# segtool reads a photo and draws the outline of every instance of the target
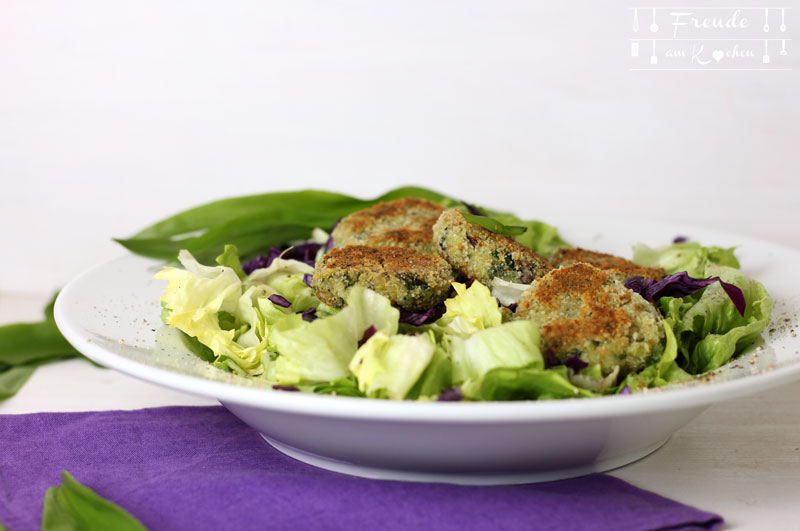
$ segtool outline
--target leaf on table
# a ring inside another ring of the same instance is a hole
[[[7,367],[4,369],[0,369],[0,400],[8,398],[16,394],[19,390],[26,382],[37,368],[33,365],[25,365],[16,367]]]
[[[68,471],[62,470],[62,485],[48,488],[45,494],[42,517],[42,531],[104,529],[119,531],[141,531],[146,529],[141,522],[123,508],[100,496],[91,489],[77,482]]]
[[[57,292],[45,307],[43,321],[32,323],[19,323],[0,326],[0,366],[16,366],[58,360],[82,355],[62,336],[56,325],[53,315],[53,309]]]

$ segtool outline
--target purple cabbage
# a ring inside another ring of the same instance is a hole
[[[628,395],[632,394],[630,387],[627,385],[625,385],[619,392],[618,394],[623,395]]]
[[[454,401],[459,401],[463,399],[463,394],[460,388],[454,387],[443,390],[439,395],[436,400],[437,402]]]
[[[374,325],[370,325],[365,331],[362,337],[358,342],[358,349],[369,340],[377,331],[376,327]]]
[[[330,230],[331,235],[327,241],[325,245],[324,252],[326,253],[333,249],[335,244],[332,234],[334,230],[338,225],[341,220],[341,218],[335,222],[332,226]]]
[[[662,297],[682,297],[690,295],[715,282],[719,282],[741,316],[745,316],[746,302],[743,292],[739,287],[723,281],[718,277],[703,279],[696,279],[689,276],[686,271],[670,274],[659,281],[639,276],[632,276],[627,278],[624,283],[626,287],[638,293],[646,300],[654,304]]]
[[[578,356],[572,355],[568,355],[564,360],[563,364],[574,371],[576,373],[585,368],[588,367],[588,363],[583,361]]]
[[[545,352],[545,360],[548,367],[552,367],[564,365],[571,369],[576,373],[585,368],[588,367],[588,364],[575,355],[567,355],[563,361],[557,357],[551,349],[547,349]]]
[[[274,385],[271,387],[275,390],[287,391],[294,392],[300,391],[300,389],[295,386],[289,385]]]
[[[282,307],[287,308],[291,307],[291,303],[287,299],[282,296],[277,294],[273,294],[268,297],[268,301],[269,300],[275,304]]]
[[[316,312],[316,308],[313,307],[301,312],[295,312],[300,314],[303,320],[308,322],[312,322],[317,319]]]
[[[307,286],[312,287],[312,281],[313,275],[308,273],[307,273],[303,275],[303,281]]]
[[[462,202],[465,206],[470,214],[471,214],[479,216],[488,216],[483,212],[478,208],[476,206],[466,202],[467,201],[462,201]]]
[[[269,267],[273,261],[281,255],[281,249],[277,247],[271,247],[266,256],[260,255],[245,263],[242,266],[243,271],[248,275],[257,269]]]
[[[257,269],[269,267],[275,259],[279,257],[301,261],[312,267],[315,265],[315,257],[322,244],[312,242],[282,249],[278,247],[271,247],[266,255],[260,255],[242,265],[243,271],[248,275]]]
[[[297,260],[303,262],[312,267],[314,267],[316,254],[323,245],[318,243],[305,243],[290,248],[283,254],[283,258]]]
[[[413,312],[402,310],[401,311],[399,322],[418,326],[435,322],[446,312],[446,307],[443,302],[440,304],[422,312]]]
[[[515,302],[508,305],[507,307],[511,312],[515,312],[518,305],[519,304]]]
[[[673,239],[673,244],[676,244],[683,243],[687,242],[689,238],[687,236],[679,235]]]

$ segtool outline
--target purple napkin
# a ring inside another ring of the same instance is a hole
[[[721,518],[634,487],[614,477],[597,474],[571,480],[515,486],[479,487],[369,480],[321,470],[286,457],[263,441],[257,433],[221,407],[169,407],[137,410],[75,413],[50,413],[0,416],[0,521],[14,531],[39,529],[45,489],[60,483],[60,470],[67,469],[77,480],[130,512],[152,530],[225,529],[467,529],[715,529],[723,523]]]

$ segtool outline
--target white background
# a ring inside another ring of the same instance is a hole
[[[237,2],[181,1],[106,2],[97,0],[16,2],[0,0],[0,253],[0,291],[49,293],[89,266],[123,252],[109,238],[128,236],[150,223],[182,209],[217,198],[274,190],[316,187],[371,197],[399,184],[423,184],[467,199],[541,218],[556,210],[683,222],[729,230],[800,247],[798,234],[800,119],[798,50],[788,43],[792,72],[630,72],[631,15],[626,2],[352,1]],[[787,37],[800,35],[789,10]]]

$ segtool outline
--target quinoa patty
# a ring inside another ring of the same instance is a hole
[[[527,284],[546,273],[552,268],[547,261],[532,250],[509,237],[493,233],[485,228],[469,223],[457,209],[451,209],[443,212],[433,227],[434,240],[439,247],[439,251],[456,270],[466,277],[477,280],[487,285],[491,285],[491,280],[496,277],[507,281]]]
[[[549,350],[562,361],[569,355],[576,355],[589,364],[600,364],[603,374],[609,374],[619,365],[621,375],[641,369],[662,353],[661,343],[665,335],[661,316],[655,308],[638,294],[626,288],[617,275],[584,263],[579,263],[554,270],[536,281],[522,294],[516,312],[517,316],[535,321],[540,327],[543,350]]]
[[[581,262],[589,264],[603,270],[619,272],[624,278],[631,276],[639,276],[660,280],[666,275],[666,271],[660,267],[650,268],[641,266],[629,260],[609,254],[592,251],[579,248],[573,249],[558,249],[550,258],[550,263],[555,267],[570,265]]]
[[[341,220],[331,233],[335,248],[341,248],[351,245],[365,245],[373,247],[391,246],[412,248],[425,253],[438,254],[432,239],[432,226],[444,209],[441,205],[424,199],[407,197],[377,204],[369,208],[351,214]]]
[[[440,256],[422,253],[409,248],[391,247],[350,246],[339,249],[332,249],[316,265],[312,281],[312,286],[318,299],[331,306],[342,307],[348,289],[357,284],[373,290],[385,296],[402,309],[413,311],[420,311],[433,307],[445,300],[451,285],[452,271],[447,262]]]

